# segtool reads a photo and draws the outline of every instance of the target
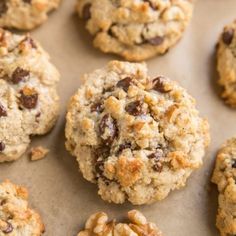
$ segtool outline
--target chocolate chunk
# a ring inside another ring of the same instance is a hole
[[[5,107],[0,103],[0,117],[4,117],[7,116],[7,112]]]
[[[23,0],[23,2],[30,4],[31,4],[32,0]]]
[[[101,137],[103,140],[105,145],[111,145],[118,133],[117,125],[115,120],[108,114],[104,115],[99,124],[99,130]]]
[[[8,11],[7,0],[1,0],[0,3],[0,16],[1,16],[7,12]]]
[[[20,102],[24,107],[28,109],[32,109],[36,107],[38,100],[38,94],[36,90],[31,88],[25,87],[20,91],[21,96],[20,97]]]
[[[7,202],[6,198],[5,200],[4,198],[0,203],[1,206],[5,205]]]
[[[101,102],[97,102],[93,104],[92,103],[90,110],[91,108],[91,112],[96,112],[101,113],[104,109]]]
[[[116,86],[121,88],[126,92],[128,92],[129,86],[131,85],[132,79],[129,77],[127,77],[119,81],[116,85]]]
[[[6,221],[7,225],[7,228],[4,230],[2,230],[3,233],[8,234],[12,232],[13,231],[13,227],[11,223],[7,222]]]
[[[84,20],[89,20],[91,17],[91,10],[90,12],[91,6],[93,4],[90,3],[88,3],[84,5],[83,9],[82,16]]]
[[[125,108],[125,110],[131,115],[135,116],[139,116],[144,114],[147,112],[144,109],[143,102],[141,101],[136,101],[129,103]]]
[[[226,45],[230,45],[233,39],[234,35],[234,29],[228,29],[224,31],[222,37],[223,41]]]
[[[4,151],[5,147],[5,145],[1,140],[0,142],[0,152]]]
[[[166,81],[165,77],[160,76],[156,78],[153,80],[153,89],[159,92],[163,93],[167,93],[171,91],[171,89],[167,88],[166,89],[165,83],[165,79]]]
[[[232,168],[236,168],[236,160],[233,160]]]
[[[164,41],[164,37],[156,36],[156,37],[148,39],[145,40],[152,45],[156,46],[161,45]]]
[[[23,80],[27,77],[28,77],[30,73],[29,71],[19,67],[17,67],[14,71],[12,75],[11,80],[13,84],[17,84]]]

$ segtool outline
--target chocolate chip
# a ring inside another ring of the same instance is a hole
[[[158,77],[153,80],[153,89],[159,92],[163,93],[167,93],[171,91],[171,89],[167,88],[166,89],[165,82],[166,81],[165,77],[161,76]]]
[[[149,0],[142,0],[145,2],[149,3],[150,7],[154,10],[157,10],[157,7]]]
[[[95,164],[95,170],[97,175],[98,173],[98,176],[102,176],[103,175],[104,167],[104,162],[102,161],[97,161]]]
[[[6,221],[7,225],[7,228],[4,230],[2,230],[3,233],[8,234],[12,232],[13,231],[13,227],[11,223],[7,222]]]
[[[97,102],[93,104],[92,104],[90,108],[91,110],[91,112],[96,112],[101,113],[104,109],[101,102]]]
[[[23,2],[30,4],[31,4],[32,0],[23,0]]]
[[[125,110],[131,115],[135,116],[139,116],[144,114],[147,112],[144,109],[143,102],[141,101],[136,101],[129,103],[125,108]]]
[[[5,145],[1,140],[0,142],[0,152],[4,151],[5,147]]]
[[[7,202],[6,198],[5,200],[4,198],[1,202],[0,200],[0,205],[2,206],[6,204]]]
[[[222,37],[223,41],[226,45],[230,45],[233,39],[234,35],[234,29],[228,29],[224,31]]]
[[[117,135],[118,131],[116,122],[109,114],[105,114],[107,115],[104,115],[99,124],[99,131],[103,140],[105,145],[111,145]]]
[[[153,153],[148,156],[149,160],[150,159],[160,160],[163,156],[163,151],[160,149],[158,149]]]
[[[5,107],[0,103],[0,117],[2,117],[7,116],[7,112]]]
[[[121,88],[126,92],[128,92],[129,86],[131,85],[132,79],[129,77],[127,77],[119,81],[116,85],[116,86]]]
[[[83,9],[82,16],[84,20],[89,20],[91,16],[91,10],[90,12],[91,6],[93,4],[90,3],[88,3],[84,5]]]
[[[236,160],[233,160],[232,168],[236,168]]]
[[[114,86],[110,86],[112,87],[104,88],[103,90],[103,94],[107,92],[111,92],[114,91]]]
[[[30,88],[27,87],[23,88],[20,92],[21,96],[20,97],[20,102],[24,107],[28,109],[32,109],[36,107],[38,100],[38,94],[35,89]]]
[[[7,12],[8,11],[7,0],[1,0],[0,3],[0,16],[1,16]]]
[[[163,151],[161,149],[157,149],[156,151],[148,156],[149,159],[153,159],[154,161],[153,170],[160,172],[161,172],[161,171],[163,167],[162,162],[161,164],[161,160],[163,157]]]
[[[124,150],[128,148],[131,148],[131,143],[125,143],[120,145],[119,146],[119,147],[116,154],[118,155]]]
[[[23,80],[27,77],[28,77],[30,73],[29,71],[19,67],[17,67],[14,71],[12,75],[11,80],[13,84],[17,84]]]
[[[145,40],[152,45],[156,46],[160,45],[164,42],[164,38],[159,36],[156,36],[156,37],[148,39]]]

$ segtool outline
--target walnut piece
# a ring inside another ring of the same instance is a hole
[[[46,156],[49,152],[49,149],[43,148],[45,147],[37,146],[39,147],[35,147],[31,149],[30,153],[30,157],[32,161],[35,161],[40,160],[46,157]]]
[[[136,210],[132,210],[128,212],[128,218],[130,222],[131,223],[121,223],[115,224],[117,223],[113,220],[114,221],[108,221],[108,217],[106,213],[102,212],[94,213],[96,214],[91,215],[87,221],[85,226],[85,230],[79,232],[77,236],[141,236],[145,235],[152,236],[162,236],[162,232],[158,229],[154,223],[148,223],[146,219],[142,213]]]

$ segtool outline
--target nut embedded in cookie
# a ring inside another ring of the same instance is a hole
[[[182,36],[191,18],[193,9],[193,2],[184,0],[139,0],[141,1],[130,0],[122,1],[118,0],[114,1],[108,0],[78,0],[77,9],[80,17],[85,21],[87,30],[94,36],[94,46],[102,51],[106,53],[114,53],[119,55],[130,61],[141,61],[159,54],[164,54],[173,46],[177,43]]]
[[[7,180],[0,184],[0,235],[4,236],[5,235],[12,235],[35,236],[41,236],[44,231],[44,226],[42,222],[41,218],[39,214],[33,210],[29,208],[28,203],[28,193],[26,189],[22,187],[16,185]]]
[[[0,0],[0,27],[9,28],[13,28],[23,30],[29,30],[33,29],[42,24],[47,20],[49,12],[56,9],[59,5],[61,0],[46,0],[48,1],[42,0]]]
[[[224,27],[224,29],[218,41],[217,52],[217,68],[219,75],[220,78],[218,82],[222,89],[223,90],[221,94],[222,99],[224,100],[226,104],[234,108],[236,108],[236,21],[234,21],[234,22]]]
[[[154,223],[149,223],[146,219],[142,213],[136,210],[132,210],[128,212],[128,218],[130,222],[128,223],[118,223],[117,224],[115,220],[111,221],[108,221],[108,217],[106,213],[102,212],[94,213],[96,214],[91,215],[87,221],[85,226],[85,230],[79,232],[77,236],[116,236],[120,235],[127,236],[141,236],[145,235],[156,236],[162,236],[161,232]]]
[[[54,125],[58,116],[59,106],[59,100],[56,87],[60,76],[56,68],[51,63],[48,54],[43,50],[41,46],[28,35],[18,35],[2,29],[0,29],[0,162],[11,161],[18,159],[25,151],[29,145],[31,136],[44,134],[50,131]]]
[[[191,173],[202,165],[205,149],[209,142],[208,122],[200,117],[196,108],[194,99],[181,87],[175,82],[162,76],[151,79],[147,73],[147,68],[145,64],[111,61],[106,67],[93,72],[83,78],[85,82],[71,99],[68,109],[66,127],[66,148],[76,157],[79,164],[79,168],[85,179],[98,185],[98,192],[105,201],[117,203],[122,203],[127,200],[134,204],[148,204],[163,199],[173,190],[184,186]]]
[[[216,163],[212,179],[213,183],[217,184],[219,193],[218,201],[219,205],[216,223],[217,228],[220,230],[221,236],[236,235],[236,221],[235,217],[236,213],[236,185],[235,181],[236,177],[236,137],[233,137],[226,142],[221,148],[218,153],[216,159]]]

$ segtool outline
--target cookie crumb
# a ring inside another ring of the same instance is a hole
[[[46,157],[46,156],[49,152],[50,150],[40,146],[36,147],[33,147],[30,152],[30,157],[31,161],[35,161],[40,160]]]

